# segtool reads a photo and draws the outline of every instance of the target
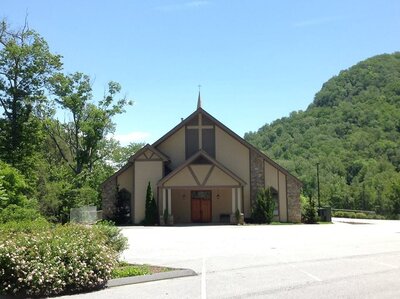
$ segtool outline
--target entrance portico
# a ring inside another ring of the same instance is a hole
[[[243,212],[243,208],[242,187],[236,188],[223,187],[203,188],[199,188],[199,186],[190,186],[184,187],[161,188],[161,199],[159,202],[160,212],[160,217],[163,221],[165,211],[169,216],[173,223],[228,223],[236,221],[236,211]]]
[[[242,195],[245,182],[212,158],[206,152],[200,151],[183,165],[159,181],[158,186],[161,197],[159,201],[160,213],[163,218],[166,212],[175,223],[208,223],[231,222],[237,210],[242,214],[243,208],[243,200]]]

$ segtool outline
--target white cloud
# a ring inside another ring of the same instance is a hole
[[[125,146],[132,142],[137,142],[135,143],[144,142],[148,142],[150,135],[150,133],[148,132],[134,131],[129,133],[123,134],[116,134],[108,136],[110,138],[111,138],[115,139],[119,141],[121,145]]]
[[[192,0],[194,1],[189,1],[177,4],[171,4],[163,5],[156,7],[156,9],[161,11],[168,12],[176,11],[194,8],[198,8],[210,4],[210,2],[205,0]]]

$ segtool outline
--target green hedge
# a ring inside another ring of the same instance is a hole
[[[14,204],[10,204],[5,208],[0,208],[0,223],[6,223],[12,221],[19,221],[30,220],[32,221],[38,218],[44,218],[40,215],[39,211],[33,208],[25,207],[21,207]]]
[[[332,216],[335,217],[344,218],[363,219],[381,219],[379,220],[387,219],[384,216],[376,214],[367,214],[360,212],[339,211],[338,211],[334,211]]]
[[[355,218],[360,219],[366,219],[369,217],[364,213],[360,212],[356,212],[358,213],[355,213]]]
[[[119,250],[126,248],[126,239],[121,236],[117,228],[106,225],[102,225],[93,227],[74,224],[62,225],[52,225],[44,221],[32,221],[34,222],[10,223],[0,226],[0,294],[7,294],[25,296],[46,296],[92,290],[103,286],[110,277],[118,258]]]

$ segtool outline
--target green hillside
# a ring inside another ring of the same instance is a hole
[[[359,63],[327,81],[316,95],[312,104],[304,111],[292,112],[289,117],[284,117],[262,127],[256,132],[248,132],[244,138],[259,148],[305,182],[303,193],[315,197],[316,191],[316,164],[320,163],[321,198],[323,202],[337,208],[362,209],[373,210],[387,214],[400,214],[400,52],[372,57]]]

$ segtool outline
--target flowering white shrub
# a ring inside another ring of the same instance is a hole
[[[128,243],[127,238],[122,235],[120,229],[115,226],[113,222],[109,221],[100,221],[92,228],[99,231],[99,233],[104,234],[107,238],[106,245],[111,246],[116,252],[121,253],[126,249],[128,248]]]
[[[87,226],[72,224],[36,229],[18,230],[0,228],[0,294],[6,294],[44,296],[90,290],[103,286],[110,277],[112,270],[116,263],[118,254],[109,244],[109,237],[100,230]]]

